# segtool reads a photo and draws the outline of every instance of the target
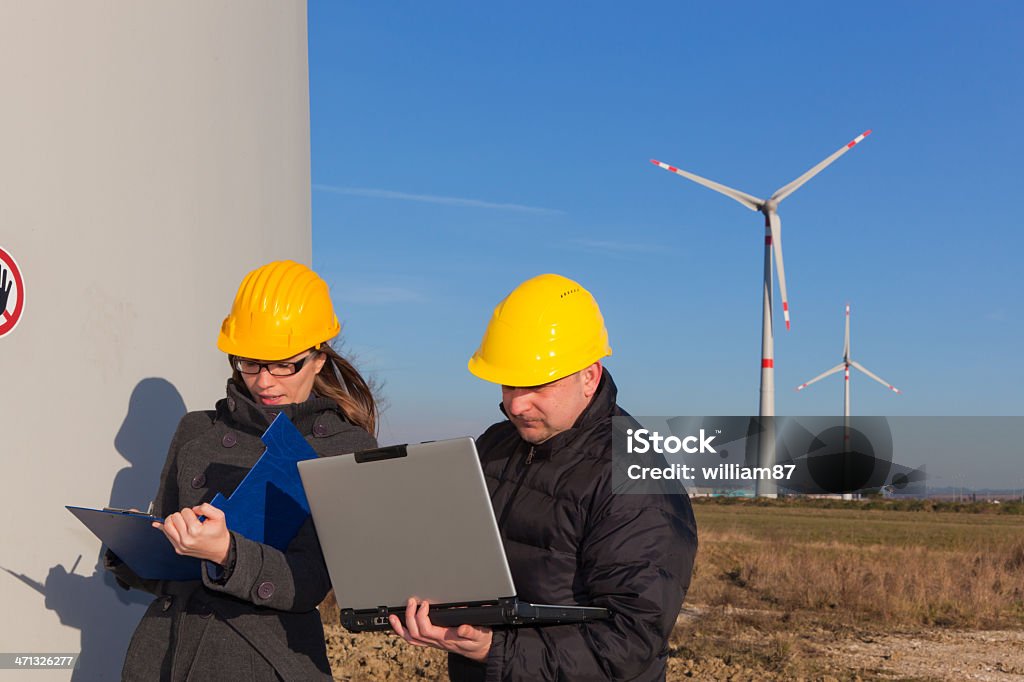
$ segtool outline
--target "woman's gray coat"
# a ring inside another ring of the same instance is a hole
[[[156,596],[142,619],[130,643],[122,674],[124,680],[166,681],[231,680],[331,680],[320,617],[316,607],[330,590],[330,581],[311,518],[307,520],[285,552],[232,533],[228,569],[215,581],[216,567],[203,561],[202,581],[153,581],[141,579],[108,551],[107,565],[122,587],[147,590]],[[373,436],[344,419],[335,401],[314,396],[305,402],[273,410],[256,405],[246,393],[229,380],[226,398],[218,402],[214,411],[192,412],[182,418],[172,442],[154,502],[154,514],[162,517],[211,500],[218,491],[228,497],[265,450],[260,438],[278,411],[284,411],[321,457],[377,447]]]

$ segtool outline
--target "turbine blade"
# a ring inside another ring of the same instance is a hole
[[[902,392],[901,391],[871,372],[855,361],[850,360],[850,364],[857,369],[876,381],[898,394]]]
[[[922,465],[921,467],[913,469],[897,465],[893,466],[894,471],[891,471],[893,482],[897,483],[896,479],[902,475],[907,483],[913,483],[922,482],[927,479],[926,469],[927,465]]]
[[[652,163],[664,169],[679,175],[731,198],[753,211],[758,211],[765,201],[735,189],[729,187],[656,160],[651,159]]]
[[[771,231],[771,236],[777,269],[777,273],[782,301],[784,319],[787,332],[790,328],[790,319],[785,275],[783,259],[781,233],[781,219],[774,211],[770,213],[769,220]]]
[[[793,181],[779,189],[772,195],[771,199],[779,203],[812,178],[861,141],[873,131],[868,130],[863,133],[818,164]]]
[[[891,468],[889,475],[890,482],[886,487],[890,489],[893,494],[900,494],[917,495],[923,493],[927,479],[926,468],[926,464],[914,470],[894,463]]]
[[[815,383],[820,380],[844,369],[846,363],[841,363],[805,383],[795,388],[795,390],[799,391]]]
[[[845,326],[844,347],[843,354],[844,360],[848,360],[850,353],[850,305],[847,303],[845,311]]]

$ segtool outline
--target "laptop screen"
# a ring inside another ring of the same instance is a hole
[[[459,438],[298,462],[298,467],[340,608],[359,610],[402,606],[411,595],[440,605],[491,601],[516,595],[473,439]]]

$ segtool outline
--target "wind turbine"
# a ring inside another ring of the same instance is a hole
[[[782,252],[781,221],[778,212],[779,203],[869,135],[872,130],[867,130],[834,153],[791,182],[778,189],[767,201],[656,160],[650,160],[653,164],[727,196],[748,208],[764,214],[765,238],[763,290],[761,376],[759,414],[763,428],[769,425],[764,418],[774,416],[774,359],[772,309],[773,288],[772,267],[772,253],[777,263],[779,284],[786,329],[790,329],[790,318]],[[764,432],[759,445],[758,466],[771,466],[775,465],[774,437],[773,430]],[[757,495],[775,495],[774,485],[767,481],[758,480]]]
[[[876,375],[850,357],[850,307],[847,303],[845,313],[845,330],[843,356],[843,361],[834,367],[795,388],[800,391],[822,379],[842,370],[845,372],[844,391],[844,423],[848,422],[850,415],[850,366],[860,371],[897,394],[902,392]]]
[[[899,395],[901,391],[882,379],[857,362],[850,358],[850,307],[848,303],[845,308],[845,333],[844,338],[843,361],[837,365],[796,388],[796,391],[800,391],[814,383],[839,371],[844,370],[844,430],[843,453],[848,452],[850,436],[850,367],[852,366]],[[843,499],[853,499],[853,493],[843,493]]]

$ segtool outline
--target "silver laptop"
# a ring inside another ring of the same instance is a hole
[[[298,467],[341,612],[343,625],[352,632],[389,629],[388,616],[394,613],[404,620],[406,600],[411,596],[431,602],[430,619],[435,625],[506,625],[581,622],[608,617],[607,609],[597,607],[538,605],[518,601],[473,439],[458,439],[388,447],[358,453],[298,462]]]

